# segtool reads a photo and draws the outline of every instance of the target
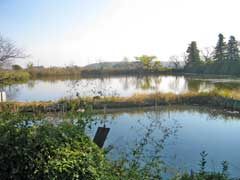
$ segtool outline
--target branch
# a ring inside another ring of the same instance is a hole
[[[0,63],[4,63],[14,59],[23,59],[27,57],[28,56],[24,54],[23,51],[15,47],[15,45],[9,41],[5,39],[0,35]]]

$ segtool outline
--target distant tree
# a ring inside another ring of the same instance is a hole
[[[203,58],[206,63],[207,61],[207,63],[212,61],[213,59],[214,51],[213,47],[206,47],[201,50],[201,55]]]
[[[23,51],[15,47],[15,45],[8,40],[4,38],[0,35],[0,65],[2,65],[6,63],[8,63],[12,60],[19,58],[26,58],[26,56],[23,52]]]
[[[154,70],[161,70],[163,67],[160,61],[155,61],[152,66],[151,68]]]
[[[186,52],[187,52],[187,56],[186,63],[187,66],[193,64],[200,63],[201,59],[200,60],[199,50],[198,50],[196,41],[192,41],[189,46]]]
[[[27,64],[27,68],[30,69],[34,68],[33,67],[33,62],[28,62]]]
[[[179,69],[180,67],[180,60],[179,56],[175,55],[174,55],[170,57],[169,60],[171,64],[172,64],[175,69]]]
[[[22,67],[20,65],[14,64],[16,65],[12,65],[12,69],[18,71],[18,70],[22,70]]]
[[[214,56],[214,60],[218,61],[222,61],[226,59],[227,47],[227,46],[224,40],[225,39],[223,35],[221,34],[218,35],[219,38],[217,44],[215,48]]]
[[[151,68],[151,64],[153,60],[157,58],[158,57],[154,56],[143,55],[139,57],[135,57],[135,59],[140,61],[143,65],[145,69],[150,69]]]
[[[227,59],[231,61],[235,61],[239,60],[239,52],[238,43],[235,38],[234,36],[230,36],[230,38],[228,42],[227,49]]]

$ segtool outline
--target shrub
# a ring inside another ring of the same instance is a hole
[[[207,162],[206,159],[206,158],[208,154],[204,151],[200,153],[201,157],[200,164],[199,162],[200,170],[198,173],[194,173],[192,172],[189,174],[185,174],[180,177],[173,179],[184,180],[233,180],[233,179],[228,176],[228,162],[226,161],[222,162],[222,172],[207,172],[205,167]],[[239,180],[240,179],[236,179],[234,180]]]
[[[23,69],[21,66],[16,64],[17,65],[12,65],[12,69],[14,70],[17,70],[18,71]]]
[[[39,117],[32,115],[5,112],[0,114],[0,135],[1,133],[0,142],[0,175],[1,179],[98,179],[104,177],[106,173],[112,171],[105,171],[109,166],[105,159],[105,156],[102,150],[97,147],[84,132],[83,120],[82,117],[75,123],[71,121],[61,121],[58,125],[49,122]]]
[[[20,70],[18,71],[0,71],[0,80],[2,83],[6,83],[9,84],[15,82],[21,81],[25,81],[29,80],[30,76],[28,72]]]

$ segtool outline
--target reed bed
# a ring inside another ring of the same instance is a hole
[[[5,111],[3,110],[10,109],[11,111],[28,112],[64,112],[72,110],[77,111],[87,105],[92,106],[93,109],[102,109],[106,108],[111,109],[121,108],[146,107],[168,105],[195,105],[212,107],[226,109],[234,111],[240,111],[240,99],[239,95],[236,91],[232,92],[224,91],[213,91],[211,92],[200,93],[196,92],[191,92],[183,94],[178,95],[169,93],[167,94],[158,93],[150,94],[136,94],[130,97],[98,97],[96,98],[90,97],[71,99],[62,99],[58,101],[38,102],[12,102],[0,103],[0,111]]]

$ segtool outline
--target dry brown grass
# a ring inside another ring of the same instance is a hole
[[[149,94],[136,94],[130,97],[107,97],[95,99],[91,97],[87,97],[80,99],[62,99],[58,101],[48,102],[22,102],[0,103],[0,109],[4,111],[4,108],[8,108],[15,111],[43,111],[47,108],[54,109],[54,107],[57,112],[59,110],[58,105],[60,104],[65,107],[65,110],[70,109],[73,104],[75,105],[75,109],[81,107],[83,103],[92,104],[95,109],[102,109],[105,105],[109,108],[119,108],[138,107],[142,107],[158,105],[181,104],[195,105],[196,104],[203,106],[218,106],[224,108],[231,108],[233,105],[235,109],[239,107],[235,105],[235,101],[240,99],[240,95],[238,91],[213,91],[211,92],[199,93],[195,92],[191,92],[183,94],[178,95],[170,93],[166,94],[159,93]],[[231,101],[231,103],[228,102]]]

